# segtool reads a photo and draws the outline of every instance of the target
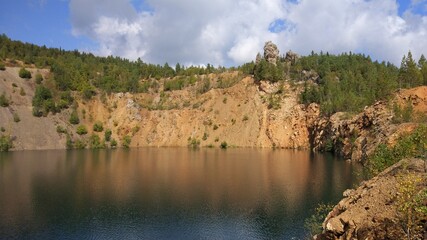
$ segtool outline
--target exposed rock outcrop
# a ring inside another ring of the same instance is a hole
[[[354,115],[342,112],[336,113],[329,117],[322,117],[315,120],[310,128],[310,135],[313,151],[332,151],[344,158],[362,162],[373,152],[380,143],[393,145],[397,138],[404,133],[409,132],[416,128],[417,123],[397,123],[393,121],[394,114],[392,109],[387,102],[379,101],[371,106],[365,108],[361,113]],[[427,114],[427,87],[421,87],[399,91],[393,101],[403,107],[409,99],[414,112],[423,115]]]
[[[339,155],[347,159],[351,159],[357,161],[364,161],[369,154],[381,143],[396,131],[396,126],[390,123],[393,117],[392,113],[383,102],[378,102],[371,106],[366,108],[362,113],[352,116],[347,113],[340,112],[328,117],[319,118],[314,123],[311,130],[313,151],[333,151]]]
[[[294,64],[298,61],[299,57],[299,55],[295,53],[290,50],[290,51],[287,52],[285,58],[285,62],[290,62],[288,63]]]
[[[269,41],[265,43],[264,50],[264,59],[268,62],[274,65],[276,65],[277,61],[279,57],[279,51],[276,44],[275,44],[270,41]]]
[[[407,233],[405,233],[405,223],[398,216],[399,201],[397,199],[399,194],[406,190],[401,187],[404,181],[413,181],[414,187],[416,188],[415,192],[427,189],[427,183],[425,180],[427,176],[424,168],[425,162],[420,159],[411,159],[407,160],[403,160],[387,169],[379,175],[368,181],[364,182],[355,190],[346,190],[343,195],[344,197],[327,216],[323,224],[323,233],[314,237],[318,240],[371,239],[407,239]],[[422,220],[418,223],[423,225],[424,230],[419,229],[418,233],[412,232],[413,239],[427,239],[427,223]],[[413,180],[418,178],[418,182]]]
[[[8,108],[0,107],[0,127],[4,127],[5,133],[12,136],[15,141],[13,150],[44,149],[62,149],[66,148],[67,134],[75,140],[87,141],[87,136],[98,134],[103,137],[100,133],[93,132],[92,127],[95,121],[103,122],[104,128],[112,130],[112,138],[118,141],[119,146],[124,136],[132,136],[131,146],[187,146],[189,137],[200,140],[200,146],[218,146],[223,140],[231,146],[242,147],[260,147],[301,148],[306,149],[310,147],[305,106],[298,103],[298,91],[292,90],[290,84],[284,84],[264,82],[260,85],[254,83],[254,79],[250,77],[243,78],[235,84],[227,88],[214,88],[203,94],[197,94],[197,84],[175,91],[142,93],[137,94],[125,93],[119,93],[108,95],[99,94],[90,100],[82,99],[75,93],[80,123],[88,128],[88,135],[76,135],[76,125],[70,124],[69,117],[72,109],[65,109],[54,115],[50,114],[46,117],[39,118],[32,116],[32,109],[31,102],[36,85],[34,79],[26,80],[19,78],[18,74],[19,68],[7,68],[7,71],[0,71],[0,79],[6,79],[0,82],[0,89],[4,89],[7,98],[13,100]],[[210,79],[215,86],[218,82],[239,77],[237,71],[218,75],[202,76]],[[21,96],[18,91],[14,91],[13,83],[22,88],[26,91],[26,96]],[[15,122],[12,115],[15,111],[21,118],[21,122]],[[62,128],[68,133],[60,133],[56,128]],[[275,107],[271,108],[271,101],[274,101]],[[29,69],[34,72],[38,70]]]
[[[312,70],[308,71],[304,70],[302,72],[302,80],[313,83],[319,83],[320,77],[318,73],[316,71]]]

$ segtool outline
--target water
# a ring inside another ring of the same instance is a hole
[[[259,149],[206,149],[194,150],[183,148],[142,148],[129,150],[35,151],[0,153],[0,239],[301,239],[307,234],[303,226],[304,220],[311,215],[319,202],[338,202],[344,189],[352,187],[357,181],[353,173],[357,166],[330,156],[302,151]]]

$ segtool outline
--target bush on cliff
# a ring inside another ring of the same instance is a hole
[[[373,176],[381,172],[388,167],[392,165],[405,158],[416,157],[424,158],[427,153],[427,125],[421,125],[411,133],[407,135],[401,136],[395,145],[391,147],[384,144],[380,144],[372,155],[368,158],[367,165],[368,173]]]
[[[9,151],[9,149],[13,147],[12,140],[10,136],[2,135],[0,137],[0,152],[5,152]]]
[[[3,107],[8,107],[9,105],[9,101],[6,96],[4,92],[0,95],[0,106]]]
[[[21,68],[19,72],[19,77],[26,79],[30,79],[32,76],[31,77],[31,72],[25,69],[26,68]]]
[[[36,87],[35,94],[32,101],[33,111],[33,115],[37,117],[46,116],[49,112],[53,112],[53,113],[57,112],[56,104],[53,100],[53,96],[51,90],[41,85],[40,85]]]

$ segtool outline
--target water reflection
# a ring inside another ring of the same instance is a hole
[[[303,236],[303,221],[318,202],[337,201],[345,188],[351,187],[355,180],[352,174],[355,166],[342,161],[337,161],[330,156],[301,151],[276,151],[264,149],[207,149],[193,150],[178,148],[141,148],[141,149],[106,151],[35,151],[0,154],[0,236],[43,238],[57,237],[74,239],[103,238],[117,239],[124,238],[231,238],[299,238]]]

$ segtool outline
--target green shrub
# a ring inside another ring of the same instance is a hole
[[[111,139],[110,143],[110,147],[112,148],[116,148],[117,146],[117,141],[115,139]]]
[[[131,143],[131,137],[127,135],[122,139],[122,147],[126,148],[130,148],[129,147]]]
[[[30,79],[31,77],[31,72],[25,69],[26,68],[21,68],[19,72],[19,77],[26,79]]]
[[[83,99],[88,100],[89,100],[94,96],[96,95],[96,91],[93,88],[89,87],[84,89],[83,89],[82,93],[83,95]]]
[[[26,93],[22,87],[20,89],[20,94],[21,96],[25,96],[26,94]]]
[[[208,92],[211,88],[211,83],[209,79],[210,78],[205,78],[201,83],[197,91],[200,95],[201,94]]]
[[[221,141],[220,148],[223,149],[227,149],[228,147],[228,146],[227,142],[223,141],[222,143]]]
[[[78,141],[77,139],[74,143],[74,148],[77,149],[85,149],[87,145],[85,141],[83,140],[78,139]]]
[[[18,87],[16,83],[12,83],[12,87],[14,87],[14,88]]]
[[[36,87],[35,94],[32,101],[33,109],[33,115],[38,117],[45,116],[51,111],[56,112],[57,110],[55,103],[52,98],[53,98],[51,91],[47,88],[41,85],[40,85]]]
[[[104,135],[105,141],[109,142],[111,139],[112,131],[110,129],[106,129],[104,133]]]
[[[5,132],[5,128],[4,127],[0,127],[0,131],[3,132]]]
[[[132,136],[134,136],[140,129],[140,127],[138,126],[136,126],[132,128]]]
[[[105,148],[105,142],[101,140],[99,136],[95,134],[91,135],[89,140],[90,144],[90,148],[95,149],[100,149]]]
[[[69,120],[70,123],[74,125],[76,125],[80,123],[80,122],[77,111],[75,109],[71,114]]]
[[[5,93],[2,93],[0,96],[0,106],[3,107],[8,107],[9,105],[9,101],[6,97]]]
[[[20,122],[20,118],[18,114],[15,112],[13,114],[13,118],[14,122]]]
[[[218,125],[214,124],[213,129],[213,130],[217,130],[218,129]]]
[[[71,96],[71,92],[70,91],[66,91],[61,93],[60,100],[58,104],[58,108],[62,109],[66,109],[74,102],[74,98]]]
[[[43,76],[39,73],[37,73],[35,77],[35,80],[36,84],[41,84],[41,83],[43,80]]]
[[[209,136],[209,134],[205,132],[202,138],[203,141],[206,141]]]
[[[88,131],[87,130],[86,126],[82,125],[79,125],[77,128],[76,133],[80,135],[84,135],[87,134]]]
[[[397,142],[393,147],[389,147],[384,144],[380,144],[376,149],[372,155],[368,159],[367,164],[368,173],[373,176],[379,173],[388,167],[392,165],[405,158],[414,157],[422,157],[426,154],[427,144],[427,125],[421,125],[411,133],[400,137]]]
[[[98,121],[94,123],[93,127],[93,131],[98,132],[102,132],[103,130],[103,126],[102,122]]]
[[[405,106],[401,107],[397,104],[394,104],[393,109],[394,116],[393,117],[392,122],[395,123],[402,123],[411,122],[414,114],[412,104],[409,100],[408,102],[406,102]]]
[[[326,217],[328,213],[332,210],[334,206],[330,204],[324,204],[320,203],[316,208],[315,211],[316,212],[304,221],[304,226],[309,232],[311,236],[311,237],[322,232],[322,224]]]
[[[4,63],[0,63],[0,71],[2,71],[6,70]]]
[[[178,79],[174,79],[166,81],[165,80],[164,87],[164,91],[169,91],[180,90],[186,86],[187,84],[185,80],[185,78],[176,78]]]
[[[246,115],[245,114],[242,120],[242,121],[246,121],[249,120],[249,117]]]
[[[333,152],[334,150],[334,143],[332,139],[330,138],[328,138],[325,143],[324,147],[324,151],[327,152]]]
[[[396,199],[397,207],[397,216],[399,219],[407,238],[405,239],[423,239],[423,224],[424,226],[427,219],[427,188],[425,188],[420,191],[420,184],[424,182],[426,179],[414,173],[408,173],[406,174],[400,173],[396,176],[397,178],[397,195]]]
[[[6,152],[13,147],[12,140],[10,136],[2,135],[0,137],[0,152]]]
[[[63,126],[58,125],[56,129],[58,134],[59,132],[60,134],[63,133],[67,133],[67,132],[66,128],[62,127]]]
[[[200,144],[200,140],[199,140],[195,138],[191,138],[191,136],[188,140],[188,146],[192,148],[198,148]]]
[[[66,141],[66,149],[72,149],[74,148],[74,144],[70,136],[68,135],[67,134]]]
[[[281,107],[281,96],[277,94],[271,94],[268,98],[268,109],[270,109],[279,110]]]
[[[264,59],[262,59],[255,67],[254,72],[254,76],[257,81],[265,80],[273,82],[276,82],[284,78],[284,64],[278,61],[276,65],[274,65],[268,62]]]

